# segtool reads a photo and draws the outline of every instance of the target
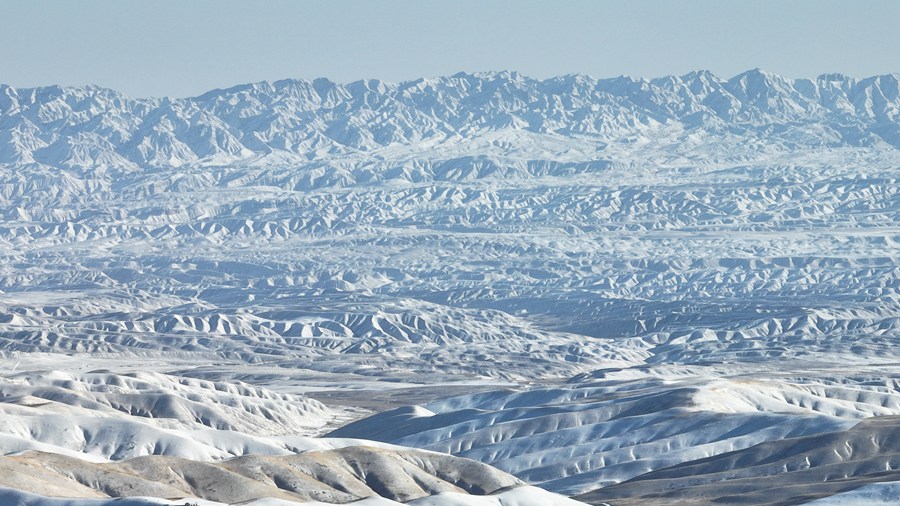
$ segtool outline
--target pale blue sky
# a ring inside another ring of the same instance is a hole
[[[825,72],[839,72],[859,77],[900,71],[900,0],[630,0],[626,1],[578,0],[537,1],[483,0],[426,1],[272,0],[239,1],[227,0],[0,0],[0,82],[19,87],[53,84],[78,85],[91,83],[116,89],[133,96],[194,95],[210,89],[261,80],[326,77],[341,82],[372,78],[396,81],[468,71],[515,70],[538,79],[572,72],[604,77],[623,75],[650,77],[706,69],[726,78],[755,66],[791,77],[812,77]]]

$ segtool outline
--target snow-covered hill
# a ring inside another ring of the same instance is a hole
[[[710,373],[664,378],[574,383],[560,387],[531,389],[521,392],[489,392],[456,397],[417,407],[388,411],[348,425],[330,433],[336,437],[362,437],[462,456],[491,464],[548,489],[570,495],[586,492],[641,476],[652,471],[749,448],[764,442],[804,437],[804,441],[816,441],[821,435],[854,427],[862,418],[900,416],[900,396],[896,377],[881,379],[882,371],[859,377],[803,377],[774,379],[778,372],[761,370],[723,380]],[[744,461],[734,460],[725,465],[707,467],[705,472],[736,473]],[[823,453],[834,446],[822,443]],[[774,449],[765,456],[779,454]]]
[[[304,435],[318,430],[337,414],[314,400],[239,384],[204,381],[152,373],[121,375],[99,372],[76,375],[53,371],[24,373],[0,379],[0,504],[120,504],[95,499],[128,497],[185,498],[179,505],[201,498],[217,504],[234,504],[263,499],[280,499],[285,503],[341,504],[369,498],[375,503],[452,504],[581,504],[542,490],[528,487],[517,478],[479,462],[359,439],[314,438]]]
[[[0,88],[0,364],[8,428],[0,430],[7,452],[37,449],[71,457],[119,460],[158,452],[194,461],[264,454],[273,458],[302,448],[297,435],[329,430],[342,421],[405,404],[426,406],[382,413],[344,429],[349,434],[468,455],[562,492],[588,492],[659,470],[783,440],[849,431],[863,418],[898,414],[894,384],[872,387],[900,358],[900,85],[896,74],[860,79],[835,75],[793,80],[754,69],[726,81],[705,72],[648,80],[567,76],[538,81],[514,73],[466,74],[401,83],[298,81],[249,84],[185,99],[134,99],[99,88]],[[513,390],[475,395],[493,385]]]
[[[212,382],[152,373],[121,375],[104,372],[73,375],[56,371],[33,371],[0,379],[0,409],[4,422],[0,428],[0,449],[4,454],[29,450],[49,451],[94,460],[115,460],[159,454],[195,459],[214,460],[250,454],[286,454],[305,447],[291,445],[290,438],[317,434],[342,415],[312,399],[231,383]]]
[[[634,502],[670,502],[682,504],[736,503],[769,504],[793,504],[843,493],[864,486],[900,478],[897,466],[900,459],[897,417],[883,417],[862,422],[849,430],[804,437],[794,437],[763,443],[753,447],[646,474],[631,481],[586,494],[583,498],[591,503],[604,502],[619,497]],[[866,495],[854,495],[859,504],[869,504]],[[877,504],[877,495],[872,494],[872,502]]]

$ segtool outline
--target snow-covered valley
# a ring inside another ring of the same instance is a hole
[[[723,501],[743,493],[748,503],[799,504],[859,490],[885,490],[900,474],[891,432],[900,413],[900,260],[900,83],[896,74],[862,79],[833,75],[793,80],[754,69],[726,81],[706,72],[647,80],[569,76],[537,81],[514,73],[466,74],[401,83],[284,81],[249,84],[185,99],[133,99],[104,88],[0,88],[0,456],[7,481],[0,481],[0,503],[45,505],[96,504],[90,500],[119,495],[213,502],[322,500],[314,490],[342,490],[329,501],[396,501],[415,504],[566,504],[563,498],[524,488],[521,481],[595,505]],[[339,459],[356,471],[290,489],[261,469],[332,469]],[[249,496],[227,498],[196,485],[224,469]],[[183,482],[157,490],[131,477],[176,466]],[[469,460],[484,468],[460,478]],[[841,479],[831,488],[811,484]]]

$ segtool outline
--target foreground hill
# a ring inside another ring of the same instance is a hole
[[[897,456],[892,440],[900,411],[900,396],[896,375],[884,370],[857,376],[810,375],[790,377],[763,368],[723,378],[729,374],[701,368],[655,379],[578,379],[567,385],[516,392],[495,391],[455,397],[417,407],[391,410],[347,425],[329,434],[334,437],[360,437],[458,455],[488,463],[544,488],[569,495],[587,493],[579,498],[592,504],[638,504],[681,500],[705,504],[718,501],[733,503],[740,492],[748,504],[798,503],[870,483],[900,478],[894,466]],[[754,479],[764,476],[772,479],[764,486]],[[834,480],[833,488],[821,485]]]
[[[50,505],[80,505],[121,504],[120,498],[181,498],[177,504],[203,499],[219,504],[241,504],[261,500],[259,506],[275,500],[272,504],[342,504],[367,499],[373,504],[471,504],[574,505],[579,503],[526,485],[515,477],[476,461],[364,440],[304,437],[321,426],[333,412],[314,400],[233,383],[217,383],[153,374],[120,375],[104,372],[75,375],[56,372],[33,372],[0,379],[0,499],[1,504]]]

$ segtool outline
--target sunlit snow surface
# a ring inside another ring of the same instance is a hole
[[[131,99],[101,88],[0,89],[0,349],[4,454],[33,449],[104,461],[156,453],[210,462],[248,454],[278,455],[302,450],[296,436],[322,434],[353,418],[405,404],[422,405],[375,415],[334,433],[451,453],[490,463],[525,480],[567,494],[623,490],[646,473],[771,442],[846,432],[865,417],[899,415],[896,368],[900,333],[900,150],[900,88],[896,74],[859,80],[835,75],[801,81],[753,70],[726,81],[705,72],[646,81],[569,76],[537,82],[516,74],[461,75],[403,83],[282,81],[241,86],[189,99]],[[495,385],[503,391],[455,396]],[[860,466],[840,471],[851,481]]]

